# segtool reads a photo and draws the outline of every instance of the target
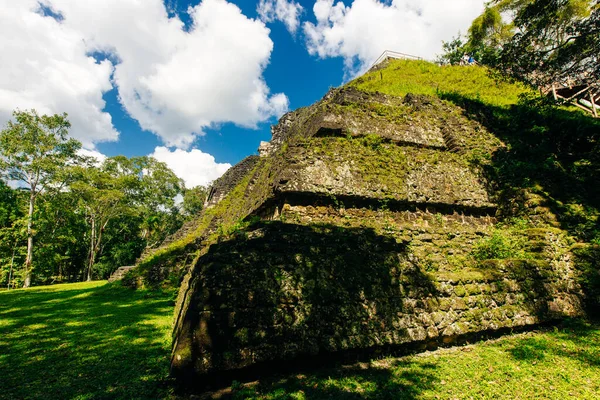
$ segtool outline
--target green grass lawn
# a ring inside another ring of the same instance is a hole
[[[539,332],[524,333],[478,344],[439,350],[401,358],[390,358],[371,362],[271,378],[249,385],[234,385],[233,397],[240,399],[431,399],[600,399],[600,326],[579,321],[570,321],[557,328]]]
[[[139,399],[164,398],[169,388],[164,382],[168,374],[173,306],[172,295],[166,293],[135,291],[102,281],[98,282],[57,285],[30,289],[0,292],[0,399],[102,399],[106,398]]]
[[[173,306],[172,294],[131,290],[102,282],[61,285],[0,293],[0,399],[157,399],[174,398],[168,377],[171,326]],[[225,390],[221,394],[240,399],[250,398],[263,399],[470,399],[600,399],[600,324],[572,321],[553,329],[504,337],[497,340],[401,358],[393,358],[345,366],[331,367],[267,377],[254,384],[233,384],[234,390]]]

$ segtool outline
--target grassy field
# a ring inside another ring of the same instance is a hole
[[[172,295],[165,293],[134,291],[104,282],[68,284],[29,289],[0,292],[0,399],[102,399],[106,398],[139,399],[164,398],[169,387],[163,383],[168,374],[171,325],[173,308]]]
[[[250,385],[238,385],[232,395],[237,399],[361,399],[561,399],[600,399],[600,327],[577,321],[572,321],[557,328],[541,332],[530,332],[472,345],[439,350],[401,358],[391,358],[348,366],[277,377]]]
[[[168,377],[171,323],[173,307],[172,294],[154,292],[134,291],[104,282],[93,282],[0,292],[0,399],[156,399],[175,398]],[[234,383],[232,388],[215,394],[240,399],[250,398],[261,399],[497,399],[600,399],[600,325],[573,320],[553,329],[516,335],[468,346],[440,350],[402,358],[392,358],[346,366],[330,367],[266,377],[255,383]]]

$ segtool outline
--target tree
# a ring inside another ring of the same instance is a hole
[[[544,87],[557,82],[566,82],[577,85],[600,85],[600,1],[572,0],[536,0],[530,2],[518,11],[513,23],[517,32],[504,46],[500,54],[498,66],[504,75],[526,82],[537,87]]]
[[[548,77],[546,81],[557,78],[552,74],[547,73],[552,70],[565,70],[568,64],[583,66],[587,72],[594,63],[597,67],[598,31],[598,0],[491,0],[486,5],[484,12],[473,21],[469,29],[466,43],[462,44],[454,40],[445,44],[443,59],[458,54],[470,54],[481,64],[498,68],[506,75],[538,85],[540,83],[530,78]]]
[[[448,42],[442,41],[443,54],[439,56],[436,61],[443,65],[448,64],[452,65],[456,65],[460,63],[465,53],[463,41],[460,32],[457,37]]]
[[[50,195],[41,196],[38,201],[35,214],[36,228],[36,245],[34,252],[36,275],[36,281],[48,284],[57,282],[74,281],[79,280],[85,265],[87,249],[86,240],[87,227],[84,215],[77,209],[77,195],[68,189]]]
[[[149,157],[132,157],[117,156],[106,159],[99,167],[91,165],[75,168],[75,174],[79,177],[71,186],[71,190],[77,195],[79,206],[85,215],[88,224],[89,246],[86,274],[87,281],[92,279],[94,266],[102,250],[104,236],[114,221],[117,232],[112,232],[111,237],[118,238],[120,233],[130,233],[134,230],[131,224],[137,219],[141,237],[147,243],[161,240],[180,225],[170,227],[170,219],[169,211],[174,207],[174,199],[184,188],[183,182],[163,163]],[[118,246],[119,250],[128,249],[139,249],[133,242],[133,246]],[[130,257],[121,255],[119,259],[129,259]]]
[[[471,25],[468,32],[468,39],[464,46],[463,51],[473,56],[481,63],[490,66],[496,66],[499,56],[504,44],[515,34],[514,27],[512,22],[515,12],[532,0],[491,0],[486,6],[483,13],[474,20]]]
[[[76,159],[76,153],[81,147],[81,143],[67,136],[70,125],[66,114],[48,116],[46,115],[39,116],[35,110],[29,111],[17,111],[13,112],[14,121],[9,121],[6,128],[0,132],[0,169],[7,179],[20,182],[25,185],[29,192],[27,220],[27,253],[24,266],[25,274],[24,287],[29,287],[31,283],[34,239],[34,213],[36,201],[39,194],[46,190],[59,189],[65,180],[64,169],[68,162]]]
[[[19,204],[19,199],[18,192],[10,187],[4,182],[0,180],[0,229],[3,228],[11,227],[14,221],[22,216]]]
[[[6,282],[6,287],[11,288],[18,279],[15,267],[22,260],[23,228],[22,230],[23,206],[23,197],[21,192],[13,189],[0,180],[0,281]]]
[[[89,247],[86,274],[87,281],[91,281],[93,267],[102,242],[102,236],[109,222],[114,218],[128,211],[128,206],[125,192],[126,178],[121,175],[115,176],[105,170],[92,166],[79,168],[79,179],[71,185],[71,189],[76,195],[87,220],[89,229]]]
[[[197,186],[190,189],[186,189],[183,196],[183,212],[189,217],[193,217],[197,215],[204,207],[204,203],[208,195],[208,188],[203,186]]]
[[[165,164],[151,157],[135,157],[129,158],[118,156],[107,159],[105,167],[115,176],[122,174],[128,177],[126,190],[138,215],[143,218],[142,231],[142,236],[151,247],[163,241],[166,236],[174,231],[181,225],[181,221],[177,220],[178,212],[175,206],[175,198],[185,190],[185,186],[182,180],[175,175]]]

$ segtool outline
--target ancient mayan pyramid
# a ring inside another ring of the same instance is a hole
[[[521,258],[475,260],[471,255],[476,245],[494,236],[501,213],[493,186],[486,177],[485,162],[477,155],[488,154],[505,145],[456,106],[439,98],[417,95],[398,97],[362,92],[349,86],[332,90],[317,104],[286,114],[272,130],[272,141],[261,145],[260,156],[251,156],[229,170],[212,188],[203,214],[141,263],[148,279],[162,280],[175,270],[184,274],[176,310],[172,364],[172,374],[183,379],[266,363],[337,352],[391,348],[411,342],[426,348],[452,342],[470,334],[522,327],[581,313],[580,292],[562,231],[547,224],[517,232],[525,250]]]

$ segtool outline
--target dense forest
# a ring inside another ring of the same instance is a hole
[[[165,164],[149,157],[132,157],[116,156],[101,160],[80,155],[81,143],[69,137],[70,124],[67,115],[41,116],[33,111],[14,111],[13,118],[0,133],[0,169],[3,179],[0,183],[0,281],[3,288],[16,288],[25,286],[107,278],[119,266],[133,264],[145,248],[158,245],[168,235],[176,231],[186,220],[201,210],[205,194],[204,187],[188,188]]]

